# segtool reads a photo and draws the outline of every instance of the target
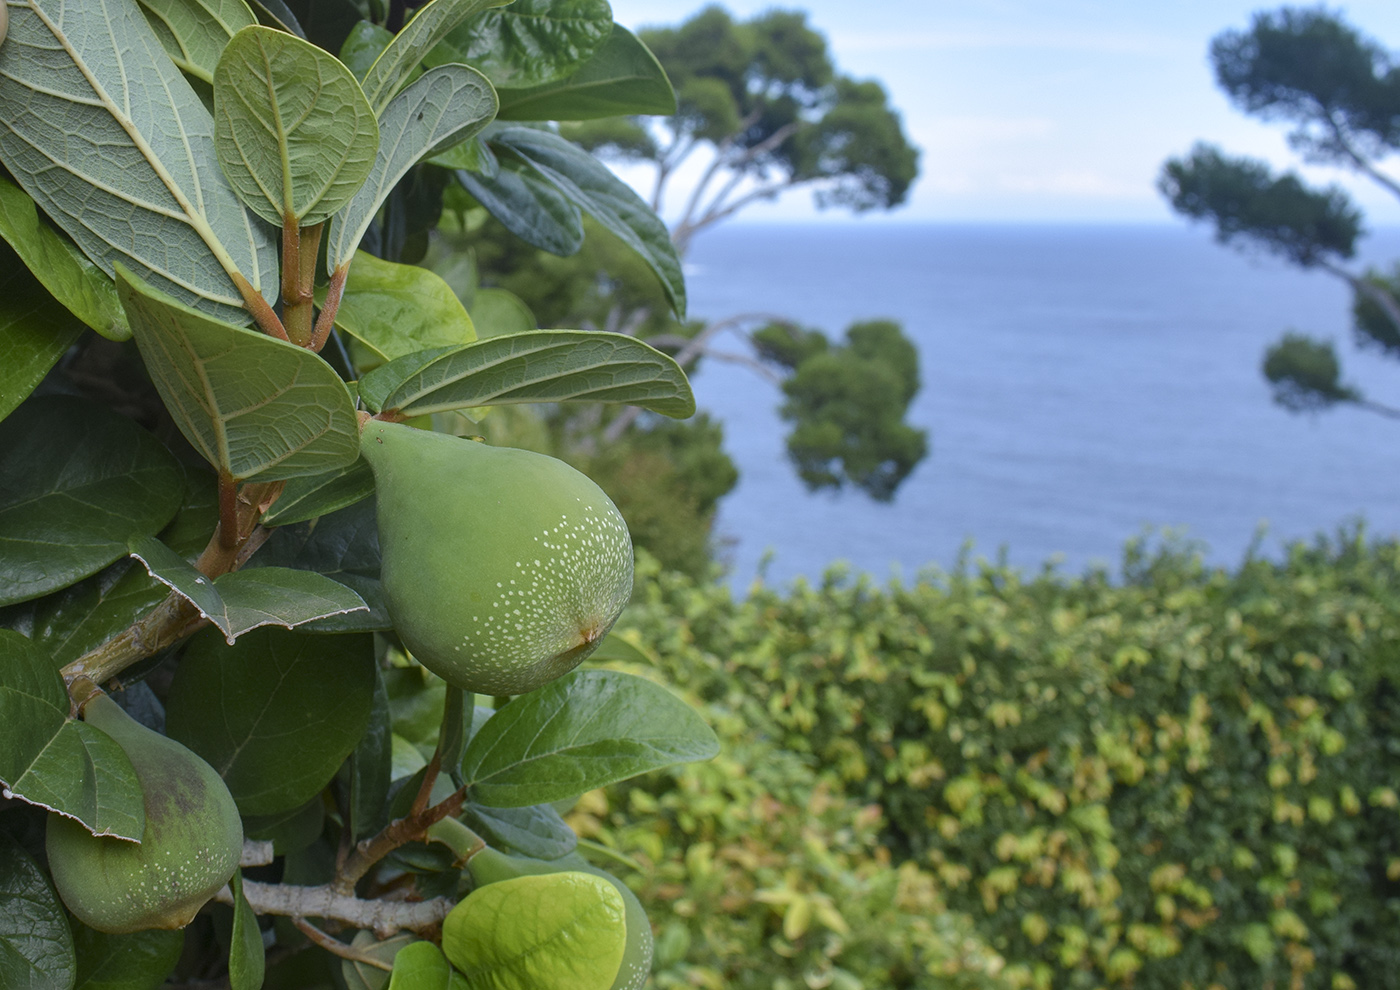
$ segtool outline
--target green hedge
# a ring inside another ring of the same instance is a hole
[[[612,814],[609,835],[636,834],[667,799],[672,822],[686,817],[679,791],[706,792],[699,775],[763,774],[783,758],[811,769],[820,790],[845,809],[878,805],[885,848],[935,882],[929,896],[969,915],[990,946],[1010,961],[999,977],[1012,985],[1077,988],[1400,988],[1400,547],[1351,537],[1292,550],[1284,564],[1253,560],[1231,573],[1206,569],[1189,550],[1130,551],[1124,581],[1046,573],[1030,579],[989,565],[884,588],[834,572],[817,588],[799,584],[786,593],[758,586],[738,601],[726,590],[642,567],[638,602],[618,624],[623,636],[651,651],[663,677],[737,718],[750,753],[732,749],[719,769],[690,771],[620,792],[631,805]],[[752,804],[719,788],[712,800]],[[866,987],[910,985],[889,978]]]

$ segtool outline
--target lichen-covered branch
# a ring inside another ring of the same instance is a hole
[[[321,918],[372,931],[380,938],[386,938],[403,929],[427,935],[436,929],[455,904],[446,898],[416,901],[367,900],[338,892],[329,885],[311,887],[283,884],[268,884],[245,879],[242,886],[244,896],[255,913],[262,915],[277,915],[294,918]],[[231,890],[225,886],[214,899],[220,903],[232,905],[233,901]]]

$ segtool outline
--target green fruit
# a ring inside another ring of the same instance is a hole
[[[83,720],[109,735],[129,758],[142,788],[146,820],[141,843],[92,835],[80,822],[55,814],[49,816],[45,840],[53,881],[64,903],[76,917],[91,928],[109,933],[182,928],[230,880],[241,859],[243,836],[238,810],[226,786],[213,768],[181,744],[137,723],[106,695],[98,694],[87,702]]]
[[[370,419],[361,433],[361,448],[375,474],[382,564],[381,579],[394,625],[405,645],[425,667],[462,689],[490,696],[526,693],[570,671],[594,650],[616,619],[632,592],[633,554],[627,527],[614,505],[590,479],[557,459],[522,450],[499,447]]]
[[[554,860],[542,860],[521,856],[512,856],[488,847],[478,852],[468,860],[467,867],[476,885],[481,886],[524,875],[541,875],[565,872],[584,872],[607,880],[619,893],[623,899],[626,930],[626,945],[619,970],[610,990],[640,990],[649,978],[654,952],[654,938],[645,910],[633,891],[619,879],[594,866],[576,852]]]

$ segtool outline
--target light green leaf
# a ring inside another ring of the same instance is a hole
[[[261,523],[270,526],[283,526],[316,518],[352,505],[373,494],[374,486],[372,472],[364,458],[324,474],[291,479],[269,511],[262,516]]]
[[[379,139],[378,123],[356,80],[340,61],[311,43],[270,27],[253,26],[242,29],[226,46],[214,76],[215,141],[221,167],[243,202],[270,223],[282,227],[290,217],[302,226],[313,226],[326,220],[354,197],[373,167]]]
[[[425,268],[386,261],[362,251],[356,254],[336,318],[337,326],[364,344],[385,362],[427,348],[460,346],[474,341],[476,337],[471,318],[450,286],[439,276]]]
[[[113,340],[127,340],[131,334],[111,278],[87,259],[73,242],[61,236],[40,220],[34,202],[16,185],[0,177],[0,234],[18,254],[20,260],[48,291],[75,316],[98,333]]]
[[[0,904],[5,906],[0,913],[0,985],[9,990],[68,990],[74,986],[76,965],[73,941],[63,908],[45,872],[14,839],[0,833]]]
[[[178,962],[184,942],[184,930],[151,929],[125,934],[109,934],[96,931],[73,919],[73,936],[77,959],[77,982],[72,990],[157,990],[165,981]]]
[[[455,145],[427,159],[428,163],[452,170],[463,169],[493,178],[499,171],[499,162],[484,140],[478,135]]]
[[[489,136],[495,146],[509,149],[526,161],[582,210],[590,215],[640,255],[657,276],[678,318],[685,319],[686,291],[680,262],[665,225],[638,195],[592,155],[556,134],[533,127],[501,127]]]
[[[120,262],[183,302],[230,321],[248,321],[233,276],[237,273],[270,298],[277,290],[276,250],[270,236],[243,208],[218,169],[210,114],[164,50],[133,0],[93,0],[80,4],[48,0],[22,0],[11,5],[9,31],[0,50],[0,158],[22,187],[104,272],[112,276]]]
[[[498,89],[501,105],[498,117],[503,120],[589,120],[612,116],[643,114],[673,115],[676,111],[675,93],[662,67],[650,50],[622,25],[614,24],[610,37],[588,62],[566,78],[532,88]]]
[[[327,268],[332,272],[350,262],[369,224],[399,180],[419,159],[473,136],[494,118],[497,103],[494,91],[481,73],[461,65],[444,65],[427,72],[396,97],[380,115],[380,146],[369,177],[343,211],[332,219],[329,230]],[[446,0],[435,0],[424,12]]]
[[[230,990],[261,990],[264,980],[266,962],[264,946],[255,913],[243,893],[241,870],[235,870],[230,885],[234,903],[234,913],[229,954],[229,978]]]
[[[534,87],[564,78],[583,66],[607,41],[614,25],[608,0],[517,0],[503,9],[492,11],[451,31],[443,45],[428,58],[431,64],[457,60],[475,65],[498,87]]]
[[[257,24],[255,16],[245,0],[139,0],[148,21],[170,57],[181,70],[208,83],[213,83],[214,72],[224,48],[240,29]]]
[[[494,173],[460,170],[456,174],[462,187],[513,234],[535,247],[559,256],[570,256],[581,248],[584,238],[581,212],[578,206],[548,181],[540,177],[529,167],[513,162],[502,163]]]
[[[82,333],[83,326],[57,304],[8,247],[0,246],[0,420],[9,415],[36,387]]]
[[[140,841],[146,821],[141,786],[129,760],[117,744],[99,730],[69,718],[70,701],[57,667],[20,634],[0,629],[0,780],[5,784],[2,793],[79,820],[93,833]]]
[[[407,83],[412,72],[416,70],[425,57],[449,32],[482,11],[511,2],[511,0],[433,0],[420,9],[384,50],[362,79],[363,90],[375,112],[381,116],[395,96]]]
[[[536,318],[524,301],[508,290],[497,288],[478,288],[472,298],[471,315],[479,338],[494,337],[533,331],[537,327]]]
[[[645,772],[678,763],[710,759],[719,752],[717,737],[692,708],[663,688],[643,678],[606,670],[577,671],[513,700],[494,714],[471,741],[461,769],[473,801],[492,807],[520,807],[563,799]]]
[[[218,628],[230,645],[247,631],[269,625],[291,628],[339,614],[368,609],[359,594],[319,573],[288,568],[266,567],[223,574],[212,581],[154,537],[132,540],[131,553],[145,566],[150,576],[185,598]]]
[[[670,357],[631,336],[604,332],[552,330],[493,337],[455,350],[419,352],[397,359],[365,376],[361,383],[361,399],[373,410],[396,409],[410,416],[467,407],[514,403],[596,401],[629,403],[680,419],[695,412],[694,398],[685,375]]]
[[[220,772],[243,815],[269,815],[301,807],[329,783],[368,727],[374,692],[374,648],[370,635],[318,636],[265,628],[229,646],[207,632],[191,640],[172,683],[167,704],[167,732]]]
[[[388,984],[389,990],[448,990],[451,973],[451,968],[443,954],[432,942],[418,941],[400,948],[394,957],[392,973]]]
[[[318,474],[350,464],[358,457],[358,425],[350,394],[334,370],[312,351],[205,316],[122,274],[119,290],[147,369],[180,430],[200,454],[217,469],[240,481],[257,475],[262,481]]]
[[[547,987],[575,990],[609,990],[621,965],[626,943],[624,903],[620,894],[606,879],[587,873],[571,871],[544,875],[525,875],[479,887],[454,907],[443,923],[443,951],[454,966],[466,974],[469,990],[536,990]]]
[[[184,491],[183,473],[172,455],[149,433],[98,403],[70,396],[46,396],[30,400],[0,424],[0,605],[29,600],[78,582],[125,555],[128,540],[158,532],[178,509]]]

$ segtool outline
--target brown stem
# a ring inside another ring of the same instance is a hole
[[[290,340],[286,330],[272,308],[256,289],[240,274],[235,273],[231,277],[243,298],[245,307],[255,319],[260,328],[266,333],[284,341]]]
[[[423,838],[429,827],[450,816],[456,817],[464,803],[467,790],[464,786],[435,806],[427,807],[392,822],[376,835],[359,843],[350,855],[331,886],[337,892],[348,895],[373,866],[394,850],[408,843]]]
[[[291,922],[313,942],[321,948],[341,958],[360,963],[389,972],[394,968],[392,964],[364,953],[347,944],[340,941],[313,925],[303,917],[294,917]]]
[[[283,320],[289,341],[301,347],[309,347],[313,334],[313,301],[310,294],[302,295],[301,231],[295,216],[286,214],[283,223],[282,284]]]
[[[217,532],[220,547],[225,550],[234,550],[238,547],[237,482],[228,472],[220,470],[218,481],[219,524]]]
[[[333,327],[348,277],[348,263],[336,269],[331,275],[324,304],[317,319],[309,347],[314,351],[319,352],[326,342]]]

